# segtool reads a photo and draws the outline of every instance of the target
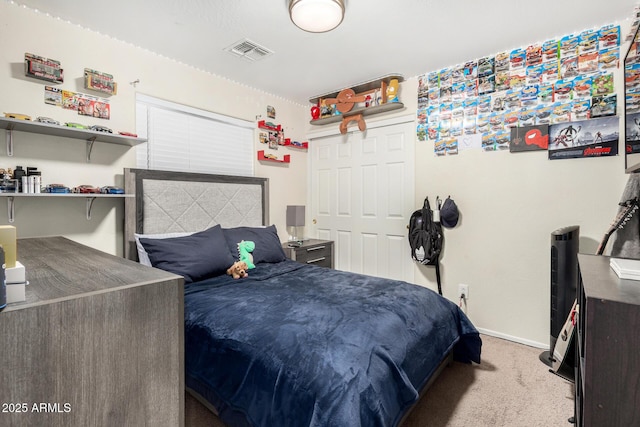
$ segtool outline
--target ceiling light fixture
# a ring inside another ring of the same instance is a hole
[[[317,33],[326,32],[335,28],[342,22],[344,15],[344,0],[290,0],[289,9],[290,16],[293,23],[300,28],[305,31]]]

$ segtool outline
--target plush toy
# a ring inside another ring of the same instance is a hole
[[[232,276],[234,279],[243,278],[248,276],[247,269],[248,271],[248,267],[246,263],[242,261],[237,261],[227,270],[227,274]]]
[[[253,261],[253,256],[251,253],[255,248],[255,243],[252,241],[245,241],[243,240],[238,244],[239,260],[246,263],[249,270],[255,268]]]

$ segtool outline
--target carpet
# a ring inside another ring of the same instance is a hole
[[[401,427],[497,427],[501,426],[518,427],[573,426],[566,421],[573,415],[573,383],[549,372],[549,368],[539,360],[540,349],[489,336],[483,334],[482,363],[470,365],[454,362],[446,368],[405,420]],[[185,427],[225,427],[215,416],[187,393],[185,400]]]

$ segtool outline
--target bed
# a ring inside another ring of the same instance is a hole
[[[125,256],[183,275],[185,282],[185,388],[230,426],[333,426],[337,425],[398,426],[441,370],[452,360],[480,363],[481,340],[476,329],[457,306],[428,289],[409,283],[303,264],[286,259],[275,226],[269,224],[267,179],[131,169],[125,171],[125,188],[136,198],[125,202]],[[246,278],[234,279],[226,273],[226,268],[237,259],[237,243],[242,240],[255,241],[254,267]]]

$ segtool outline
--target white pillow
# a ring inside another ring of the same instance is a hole
[[[194,234],[194,232],[172,232],[174,233],[150,234],[140,234],[134,233],[138,255],[139,263],[148,266],[152,266],[148,255],[140,241],[140,238],[155,239],[160,239],[180,237],[187,236]]]

